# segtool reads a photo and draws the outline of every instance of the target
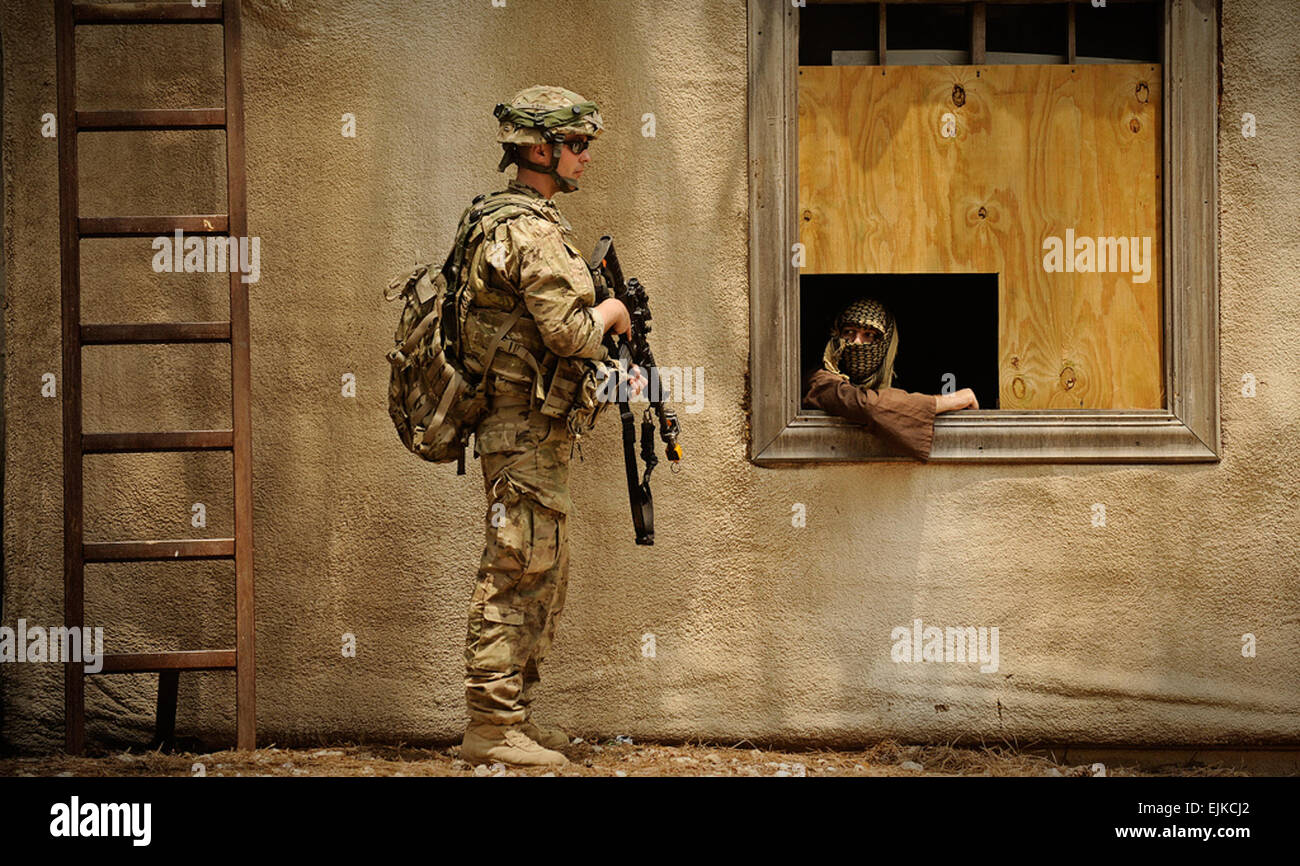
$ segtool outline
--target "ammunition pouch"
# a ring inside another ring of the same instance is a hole
[[[602,398],[601,389],[611,374],[612,368],[604,362],[577,358],[560,358],[540,410],[543,415],[564,420],[570,433],[577,438],[592,429],[609,400]]]

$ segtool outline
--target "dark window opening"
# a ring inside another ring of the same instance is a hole
[[[851,4],[810,5],[799,9],[799,64],[806,66],[833,66],[833,51],[876,52],[878,47],[878,4],[858,3]]]
[[[889,3],[886,8],[886,63],[944,65],[969,62],[973,21],[970,4]],[[1095,8],[1089,0],[1075,0],[1076,55],[1081,62],[1161,62],[1162,0],[1111,3]],[[1067,62],[1069,47],[1068,2],[1045,4],[990,3],[986,6],[985,45],[988,63]],[[810,5],[799,9],[799,64],[805,66],[845,64],[874,65],[879,63],[878,25],[879,3],[834,3]]]
[[[1068,10],[1066,4],[1005,5],[991,4],[986,7],[986,47],[988,52],[998,52],[1051,55],[1066,58],[1068,54]]]
[[[1162,4],[1158,2],[1126,3],[1111,3],[1104,7],[1094,7],[1088,2],[1076,3],[1076,51],[1079,58],[1095,58],[1123,62],[1162,62],[1161,33]]]
[[[926,3],[922,4],[888,4],[886,11],[886,51],[900,50],[904,51],[917,50],[967,51],[970,47],[971,24],[967,5],[948,4],[938,5]]]
[[[881,301],[894,315],[899,339],[893,387],[928,394],[942,393],[946,384],[951,391],[972,387],[982,409],[998,409],[998,274],[832,274],[800,276],[801,348],[801,383],[820,366],[832,322],[839,312],[859,295],[867,294]]]

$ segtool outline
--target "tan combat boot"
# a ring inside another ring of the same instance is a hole
[[[549,749],[556,749],[570,745],[570,738],[564,730],[554,726],[538,725],[530,720],[521,725],[520,729],[528,736],[536,742]]]
[[[520,725],[471,724],[466,731],[461,748],[461,759],[472,764],[491,763],[497,762],[519,766],[559,766],[569,762],[563,754],[544,747],[527,735]]]

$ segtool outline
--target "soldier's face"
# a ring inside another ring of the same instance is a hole
[[[590,147],[585,148],[581,154],[574,154],[568,146],[562,146],[560,152],[560,158],[557,170],[561,176],[577,179],[581,178],[583,172],[590,159]],[[585,136],[571,136],[565,139],[566,144],[571,141],[576,142],[587,140]],[[553,145],[547,144],[548,149]],[[547,158],[552,157],[549,152]]]

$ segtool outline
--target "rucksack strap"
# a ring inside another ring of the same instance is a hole
[[[501,349],[522,360],[531,367],[534,375],[533,379],[534,383],[533,393],[538,401],[545,400],[545,390],[543,386],[544,376],[540,365],[533,354],[524,344],[510,338],[505,338],[502,342]]]
[[[436,304],[434,309],[424,317],[418,325],[411,332],[400,348],[400,355],[399,360],[404,361],[411,353],[439,318],[440,310]]]
[[[551,221],[542,204],[529,196],[509,191],[501,191],[483,199],[476,199],[467,212],[458,233],[457,242],[453,249],[452,270],[457,279],[458,292],[464,290],[467,278],[462,278],[469,250],[474,247],[481,256],[480,245],[486,241],[500,223],[527,213]],[[519,322],[525,312],[524,300],[520,300],[489,341],[482,362],[483,377],[487,377],[498,349],[523,360],[532,370],[534,382],[533,392],[539,401],[544,398],[544,376],[538,360],[524,344],[505,335]],[[459,313],[461,307],[459,300],[456,330],[458,337],[464,329]]]
[[[438,406],[432,419],[428,424],[423,439],[424,443],[427,447],[433,439],[454,401],[464,393],[467,383],[453,368],[450,372],[451,378],[446,386]]]
[[[544,219],[550,219],[544,208],[536,199],[504,189],[494,194],[477,196],[462,216],[455,241],[447,263],[448,291],[455,299],[454,308],[456,314],[448,326],[455,357],[463,360],[462,336],[465,324],[463,315],[469,311],[462,303],[462,296],[467,286],[468,277],[465,273],[469,250],[473,248],[477,250],[499,223],[527,212]]]
[[[438,406],[426,429],[425,439],[427,443],[441,424],[454,401],[460,398],[467,384],[456,371],[451,369],[451,379],[446,386]],[[483,366],[484,379],[488,375],[493,358],[503,342],[505,335],[521,317],[524,310],[524,304],[520,301],[495,333],[488,345]]]
[[[488,344],[482,364],[483,376],[486,377],[489,373],[495,355],[505,339],[505,335],[521,318],[525,309],[524,302],[520,301],[516,304],[511,313],[501,324]]]
[[[515,217],[527,212],[551,222],[550,217],[544,207],[534,199],[522,194],[503,191],[488,198],[483,202],[469,210],[463,239],[465,247],[472,246],[480,239],[485,239],[498,223]]]

